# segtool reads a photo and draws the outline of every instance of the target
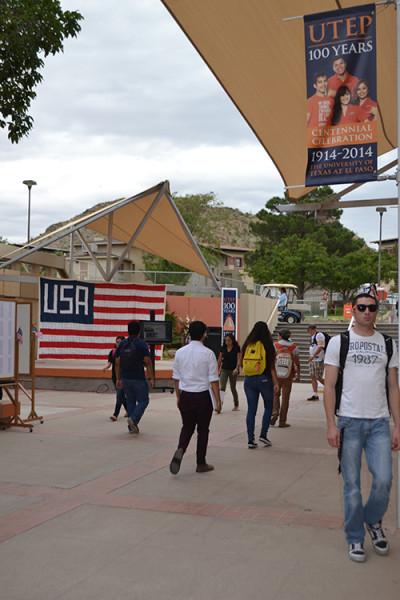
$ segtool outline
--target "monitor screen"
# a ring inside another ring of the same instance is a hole
[[[141,336],[144,341],[149,344],[155,344],[172,343],[172,321],[141,321]]]

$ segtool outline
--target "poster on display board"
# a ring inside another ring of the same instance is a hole
[[[221,293],[221,316],[222,338],[223,343],[224,338],[228,333],[233,335],[237,340],[238,328],[238,292],[237,288],[222,288]]]
[[[307,101],[306,113],[308,158],[305,181],[306,186],[327,185],[377,180],[377,140],[378,108],[376,62],[376,16],[374,3],[346,9],[304,16]]]
[[[32,333],[32,328],[31,315],[32,307],[30,303],[19,303],[18,301],[16,308],[17,311],[16,316],[16,327],[18,347],[18,375],[32,375],[31,354],[33,351],[33,346],[31,337]]]
[[[8,301],[0,300],[0,380],[15,378],[15,351],[16,329],[16,303],[13,301]]]

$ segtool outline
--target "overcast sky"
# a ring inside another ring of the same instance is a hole
[[[214,192],[224,205],[256,214],[270,197],[283,195],[283,182],[266,153],[207,67],[159,0],[62,0],[62,9],[79,10],[85,17],[79,37],[66,41],[64,53],[46,59],[43,82],[38,88],[31,112],[35,121],[32,133],[17,145],[9,143],[5,130],[0,130],[1,218],[0,235],[16,242],[25,242],[27,227],[27,188],[21,184],[23,179],[34,179],[38,184],[32,191],[31,235],[38,235],[50,224],[64,220],[99,202],[131,196],[166,179],[170,181],[172,191],[182,194]],[[379,219],[374,208],[368,209],[346,209],[342,222],[368,241],[379,238]],[[394,196],[397,190],[392,182],[366,185],[350,198]],[[397,209],[389,209],[383,219],[383,238],[397,237]]]

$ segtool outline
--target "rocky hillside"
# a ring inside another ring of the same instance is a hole
[[[249,213],[245,213],[233,208],[222,206],[216,206],[214,207],[208,207],[205,212],[207,222],[213,238],[220,246],[227,245],[238,247],[255,248],[255,239],[250,230],[250,223],[257,221],[256,217]],[[112,202],[106,202],[97,204],[81,213],[68,220],[50,225],[44,232],[48,234],[69,222],[112,204]],[[64,250],[69,250],[69,237],[64,237],[52,246]],[[85,237],[90,241],[95,237],[100,238],[99,234],[86,229]],[[205,241],[199,235],[195,236],[200,243]]]

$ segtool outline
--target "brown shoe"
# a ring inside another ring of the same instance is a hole
[[[117,421],[117,417],[114,415],[113,415],[109,417],[110,420],[114,422]]]
[[[203,473],[208,472],[214,470],[214,466],[213,466],[209,464],[199,464],[198,466],[197,464],[196,472],[199,473]]]
[[[291,426],[290,424],[286,423],[279,423],[279,428],[286,428]]]

